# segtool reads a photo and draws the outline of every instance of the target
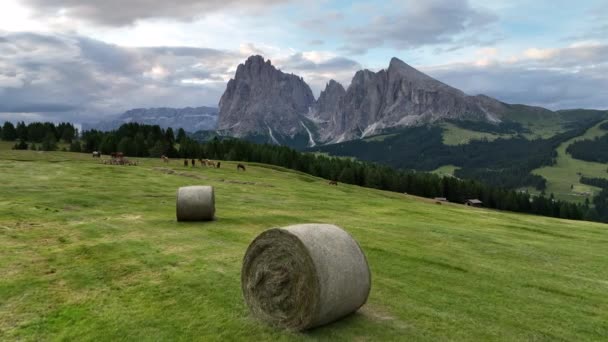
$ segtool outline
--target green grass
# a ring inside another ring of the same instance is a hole
[[[599,123],[588,130],[582,135],[562,143],[557,149],[558,156],[556,161],[556,165],[537,169],[531,172],[544,177],[547,181],[547,193],[554,193],[557,198],[571,201],[582,202],[586,198],[592,199],[593,195],[601,189],[580,183],[580,174],[587,177],[602,178],[608,178],[608,164],[584,161],[572,158],[572,156],[566,152],[568,146],[578,140],[591,139],[608,133],[598,127],[603,123]]]
[[[531,107],[524,108],[518,105],[513,105],[513,108],[504,116],[507,119],[521,124],[530,132],[522,135],[529,139],[535,139],[539,138],[546,139],[565,131],[564,125],[568,120],[562,115],[557,114],[553,112],[539,108]]]
[[[106,166],[84,154],[2,150],[0,158],[0,340],[276,340],[380,341],[399,340],[428,341],[549,340],[600,341],[608,335],[608,226],[471,208],[453,204],[436,205],[430,200],[341,184],[330,188],[325,180],[279,168],[250,164],[246,172],[237,173],[234,163],[222,162],[222,169],[184,169],[177,160],[168,166],[157,160],[142,160],[139,167]],[[333,324],[304,333],[292,333],[265,326],[250,316],[240,293],[240,267],[245,250],[254,237],[268,228],[306,222],[326,222],[341,225],[357,239],[369,260],[373,281],[369,302],[359,312]],[[175,218],[175,193],[178,186],[207,183],[216,187],[217,221],[205,223],[176,223]],[[167,167],[179,172],[167,174]]]
[[[444,165],[430,172],[440,175],[446,176],[454,176],[454,172],[458,169],[461,168],[453,165]]]
[[[442,126],[445,129],[443,135],[443,143],[446,145],[462,145],[467,144],[473,140],[482,140],[493,141],[499,138],[509,138],[514,136],[511,134],[502,134],[482,132],[467,129],[459,127],[451,123],[443,123]]]

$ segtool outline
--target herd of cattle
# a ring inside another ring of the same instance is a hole
[[[117,165],[138,166],[138,161],[132,161],[125,157],[122,152],[114,152],[110,154],[111,159],[103,159],[101,162],[104,164]],[[202,168],[202,166],[206,166],[216,168],[221,168],[221,162],[215,162],[211,160],[207,159],[198,159],[198,162]],[[91,153],[93,158],[101,158],[102,156],[101,152],[95,151]],[[246,168],[244,164],[238,163],[237,166],[237,171],[241,170],[246,172]],[[160,159],[166,163],[170,163],[170,158],[164,155],[162,155]],[[190,163],[192,167],[196,167],[196,160],[191,158]],[[189,159],[184,159],[183,163],[185,167],[189,166]]]
[[[116,165],[137,166],[139,162],[130,160],[124,156],[123,152],[114,152],[110,154],[111,159],[104,159],[101,161],[103,164]],[[221,168],[221,161],[215,162],[208,159],[198,159],[198,163],[203,167],[204,166],[216,168]],[[93,158],[101,158],[102,154],[98,150],[91,153]],[[246,171],[246,168],[244,164],[238,163],[237,166],[237,171]],[[162,155],[160,159],[166,163],[170,163],[170,158],[164,155]],[[183,163],[184,167],[189,167],[189,159],[184,159]],[[327,184],[337,186],[338,182],[334,180],[330,180]],[[192,167],[196,167],[196,160],[191,158],[190,163]]]

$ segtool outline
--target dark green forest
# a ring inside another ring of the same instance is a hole
[[[598,187],[602,189],[599,194],[594,197],[593,202],[594,207],[589,210],[587,214],[589,219],[591,220],[603,222],[608,222],[608,180],[600,178],[593,178],[581,177],[581,183],[589,185]]]
[[[567,151],[574,158],[587,161],[603,163],[608,163],[608,133],[600,137],[590,140],[583,140],[575,142],[568,146]],[[608,123],[601,125],[602,129],[608,130]]]
[[[547,139],[528,140],[521,136],[508,139],[498,139],[493,141],[475,140],[463,145],[451,146],[443,144],[443,128],[436,126],[406,128],[380,141],[356,140],[338,144],[322,146],[310,149],[308,151],[322,152],[335,156],[348,156],[371,162],[388,165],[400,169],[411,169],[430,171],[444,165],[454,165],[461,168],[454,173],[458,177],[478,180],[493,186],[512,188],[533,187],[539,190],[545,190],[546,182],[541,176],[529,174],[533,169],[554,164],[557,155],[555,149],[563,142],[584,133],[588,127],[584,126],[575,128]],[[516,124],[505,128],[495,128],[504,132],[518,128]],[[485,124],[474,124],[481,127]]]
[[[48,122],[43,123],[39,122],[30,123],[26,125],[24,122],[20,122],[15,126],[13,123],[6,121],[0,130],[0,137],[5,141],[17,141],[13,148],[18,149],[29,149],[51,151],[57,149],[58,142],[62,141],[69,144],[74,140],[77,134],[76,128],[70,123],[61,123],[56,125]]]

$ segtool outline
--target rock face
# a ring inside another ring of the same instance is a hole
[[[425,124],[448,119],[500,122],[502,116],[507,110],[506,105],[486,96],[470,96],[419,71],[396,58],[392,59],[388,68],[375,72],[363,70],[357,72],[347,90],[336,81],[330,81],[316,102],[309,87],[299,76],[285,74],[275,68],[260,56],[252,56],[243,64],[239,65],[235,77],[229,83],[220,101],[219,120],[219,129],[230,135],[243,137],[252,134],[268,135],[271,142],[280,143],[274,136],[293,137],[301,133],[307,134],[308,145],[338,142],[370,136],[388,128]]]
[[[377,72],[367,70],[357,71],[341,102],[337,111],[332,108],[332,113],[317,113],[318,117],[332,116],[331,123],[320,135],[333,142],[365,137],[392,127],[418,125],[448,119],[460,119],[500,121],[500,115],[505,109],[504,105],[498,101],[485,96],[468,96],[461,91],[434,79],[393,57],[388,68]]]
[[[208,107],[163,108],[140,108],[127,111],[111,120],[103,121],[93,124],[83,124],[83,129],[95,129],[107,131],[117,129],[120,125],[131,122],[136,122],[141,124],[158,125],[163,128],[171,127],[175,130],[182,128],[186,131],[191,132],[202,130],[211,130],[216,128],[218,115],[218,108]]]
[[[276,136],[293,136],[298,133],[304,132],[306,128],[302,122],[303,117],[307,114],[311,106],[316,102],[309,86],[298,76],[284,73],[272,66],[270,60],[266,61],[260,56],[251,56],[245,63],[238,66],[235,77],[228,82],[227,88],[220,100],[218,129],[230,135],[239,137],[254,134],[269,135],[276,143]]]
[[[343,98],[346,94],[346,91],[342,85],[334,80],[330,80],[325,89],[320,94],[309,115],[310,119],[317,124],[321,136],[319,137],[320,141],[324,141],[331,140],[333,131],[343,123],[336,121],[343,117],[340,115]]]

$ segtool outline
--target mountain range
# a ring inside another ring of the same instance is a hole
[[[108,121],[82,125],[85,130],[93,128],[103,130],[117,129],[123,123],[134,122],[184,129],[190,132],[207,131],[199,136],[229,136],[247,139],[257,142],[286,145],[297,148],[307,148],[369,138],[375,135],[406,128],[449,122],[477,122],[496,126],[515,123],[532,136],[537,132],[546,131],[548,126],[572,121],[561,113],[538,107],[508,104],[484,95],[468,95],[419,71],[397,58],[392,58],[387,68],[379,71],[361,70],[356,72],[347,88],[335,80],[330,80],[316,100],[309,85],[299,76],[282,72],[261,56],[255,54],[237,67],[234,77],[229,81],[219,103],[219,108],[205,107],[132,109]]]
[[[485,95],[470,96],[423,73],[396,58],[391,59],[388,68],[375,72],[368,70],[357,71],[347,89],[335,80],[329,81],[319,97],[315,99],[310,88],[302,78],[296,75],[283,73],[261,56],[252,56],[237,68],[234,78],[230,80],[219,104],[218,128],[222,134],[246,138],[256,137],[270,143],[285,143],[289,145],[305,144],[309,146],[334,143],[367,137],[392,128],[415,126],[449,120],[462,120],[501,123],[510,111],[511,106]],[[534,107],[520,106],[528,111]]]
[[[162,107],[160,108],[140,108],[128,110],[112,119],[93,123],[83,124],[83,130],[87,130],[94,129],[106,131],[116,129],[125,123],[134,122],[151,125],[158,125],[163,128],[171,127],[175,130],[182,128],[188,132],[195,132],[201,130],[213,130],[217,127],[218,112],[218,108],[208,107],[202,107],[170,108]]]

